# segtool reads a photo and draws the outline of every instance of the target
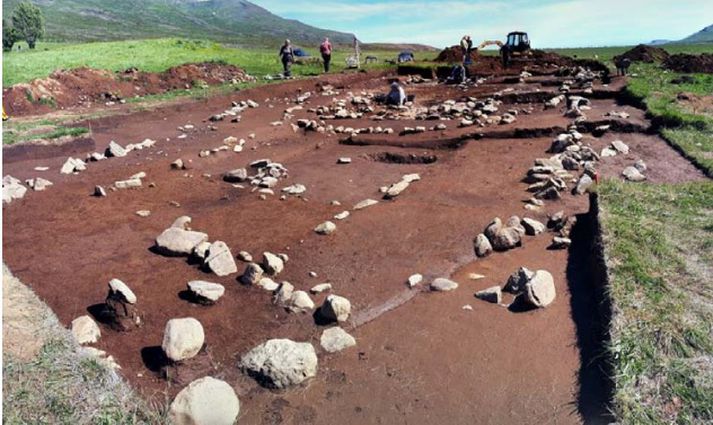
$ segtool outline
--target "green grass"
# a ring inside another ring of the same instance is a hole
[[[120,71],[133,67],[150,72],[161,72],[171,67],[190,62],[220,61],[242,67],[250,74],[260,78],[267,74],[274,74],[283,71],[278,56],[279,45],[272,50],[262,49],[247,49],[228,47],[215,42],[169,38],[163,39],[72,44],[54,43],[40,43],[34,51],[27,50],[15,51],[3,55],[3,87],[40,78],[46,77],[56,69],[71,69],[85,66],[93,68]],[[317,64],[293,65],[293,74],[297,76],[318,75],[321,71],[321,65]],[[342,49],[337,49],[332,58],[333,72],[341,72],[345,67],[345,58],[352,52]],[[384,67],[383,59],[395,59],[396,51],[381,50],[366,51],[362,54],[377,56],[381,62],[367,68]],[[305,49],[314,56],[319,55],[316,50]]]
[[[544,49],[544,50],[557,53],[562,55],[573,56],[584,59],[592,59],[596,57],[603,61],[610,62],[614,56],[621,54],[635,46],[618,46],[616,47],[600,47],[578,48],[564,48]],[[713,43],[703,43],[699,44],[677,44],[657,46],[662,48],[671,54],[684,53],[696,54],[705,53],[713,53]]]
[[[605,181],[599,188],[603,233],[610,276],[610,293],[615,313],[610,351],[613,359],[616,385],[614,405],[619,422],[628,424],[709,423],[713,420],[713,284],[710,273],[713,262],[713,182],[670,185],[629,184],[617,181]]]
[[[24,122],[9,121],[3,125],[3,144],[8,145],[20,142],[36,140],[52,140],[67,136],[74,137],[90,133],[90,129],[83,127],[70,127],[59,124],[59,120],[43,120]]]

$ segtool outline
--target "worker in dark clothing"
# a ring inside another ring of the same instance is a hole
[[[630,59],[626,58],[618,58],[615,62],[615,64],[617,68],[617,75],[625,76],[628,72],[628,68],[630,67],[631,63]]]
[[[294,60],[294,53],[293,48],[289,39],[287,39],[281,48],[279,54],[281,60],[283,65],[283,76],[286,78],[291,76],[291,72],[290,67]]]
[[[329,40],[326,36],[324,40],[320,47],[320,51],[324,64],[324,72],[328,74],[330,65],[332,52],[332,46]]]

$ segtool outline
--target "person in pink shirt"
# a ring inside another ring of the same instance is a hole
[[[324,64],[324,72],[328,74],[331,60],[332,49],[332,45],[326,36],[320,47],[320,52],[322,56]]]

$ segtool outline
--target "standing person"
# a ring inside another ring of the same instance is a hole
[[[471,62],[470,54],[471,54],[473,44],[470,36],[465,34],[461,40],[460,45],[463,52],[463,65],[469,65]]]
[[[324,41],[320,46],[320,51],[323,59],[324,65],[324,72],[327,73],[329,72],[330,62],[331,62],[332,46],[330,42],[328,37],[325,37]]]
[[[360,68],[360,47],[359,42],[356,36],[354,36],[353,43],[354,50],[355,54],[356,64],[357,62],[357,68]]]
[[[294,53],[293,48],[289,39],[286,39],[285,42],[281,48],[279,53],[283,66],[283,76],[286,78],[291,76],[291,72],[290,67],[294,60]]]

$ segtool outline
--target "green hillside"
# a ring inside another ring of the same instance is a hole
[[[680,43],[713,43],[713,25],[711,25],[698,32],[680,41]]]
[[[335,43],[350,43],[353,35],[315,28],[294,20],[283,19],[248,1],[242,0],[33,0],[35,4],[41,8],[46,18],[47,39],[57,41],[97,41],[172,37],[208,39],[241,46],[274,46],[277,41],[289,38],[298,43],[318,43],[325,36],[329,36]],[[7,17],[21,0],[3,0],[3,15]]]

